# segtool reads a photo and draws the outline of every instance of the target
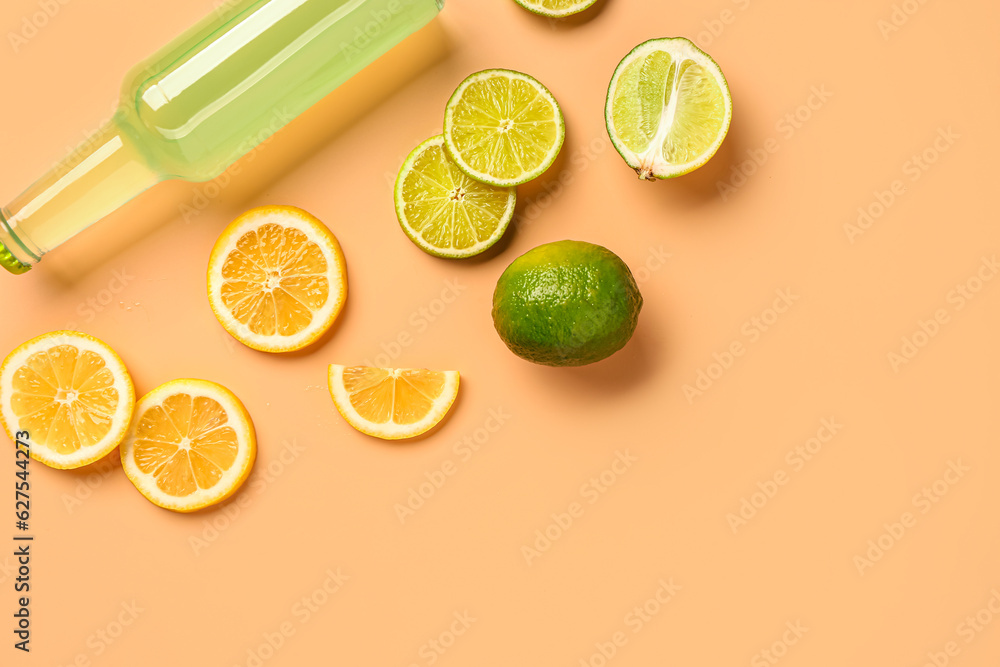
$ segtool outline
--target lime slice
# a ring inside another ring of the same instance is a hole
[[[705,164],[716,152],[726,136],[732,116],[732,103],[727,83],[718,65],[706,54],[685,38],[652,39],[640,45],[624,58],[617,68],[610,83],[606,109],[606,123],[611,140],[628,165],[646,180],[673,178],[690,172]]]
[[[561,111],[554,97],[540,82],[525,74],[508,70],[493,69],[473,74],[461,83],[447,105],[444,126],[444,141],[449,155],[461,170],[475,180],[500,187],[510,187],[525,183],[544,173],[556,159],[565,137],[565,126]]]
[[[465,258],[479,254],[496,243],[503,235],[513,217],[516,199],[516,188],[501,188],[473,180],[456,167],[444,150],[444,138],[440,135],[427,140],[412,151],[402,166],[396,181],[394,197],[397,216],[403,231],[416,245],[429,254],[449,258]]]
[[[594,5],[597,0],[515,0],[520,6],[534,13],[544,16],[554,18],[559,18],[569,16],[583,11]]]

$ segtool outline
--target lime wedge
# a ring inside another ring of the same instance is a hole
[[[525,74],[508,70],[494,69],[473,74],[460,84],[447,105],[444,124],[444,137],[447,153],[461,170],[475,180],[500,187],[510,187],[525,183],[544,173],[557,157],[565,137],[565,125],[561,111],[553,95],[537,80]]]
[[[532,12],[546,17],[559,18],[569,16],[583,11],[594,5],[597,0],[514,0],[522,7]]]
[[[449,258],[465,258],[481,253],[498,241],[503,235],[513,217],[516,199],[516,188],[501,188],[475,181],[458,169],[445,153],[443,137],[439,135],[427,140],[412,151],[401,168],[395,184],[395,206],[398,219],[403,230],[416,245],[429,254]]]
[[[732,103],[726,79],[718,66],[708,55],[684,38],[653,39],[640,45],[624,58],[617,68],[610,83],[606,109],[606,123],[611,140],[628,165],[646,180],[673,178],[690,172],[704,165],[716,152],[724,140],[731,122]]]

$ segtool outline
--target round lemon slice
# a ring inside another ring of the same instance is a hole
[[[191,512],[219,503],[232,495],[248,477],[256,457],[256,438],[252,420],[241,402],[231,391],[216,383],[194,379],[179,379],[160,385],[137,401],[134,421],[120,449],[123,467],[128,478],[147,499],[160,507],[179,512]]]
[[[629,166],[635,170],[641,179],[649,180],[673,178],[690,172],[704,165],[719,149],[728,131],[732,115],[732,102],[727,82],[719,66],[705,53],[684,37],[649,40],[634,49],[619,64],[610,83],[606,107],[606,125],[613,144]]]
[[[99,460],[118,446],[127,431],[135,402],[133,383],[123,361],[106,343],[86,334],[73,331],[56,331],[31,339],[11,352],[0,367],[0,419],[10,438],[29,442],[31,457],[52,468],[67,469],[77,468]]]
[[[322,222],[303,210],[288,206],[266,206],[247,211],[228,226],[217,241],[210,257],[208,269],[208,294],[210,305],[220,323],[233,337],[253,349],[269,352],[286,352],[301,349],[316,341],[333,323],[344,305],[347,295],[347,280],[344,256],[336,238]]]
[[[393,369],[358,366],[349,367],[335,364],[329,367],[328,382],[333,402],[346,421],[357,430],[372,436],[389,440],[409,438],[427,432],[443,419],[456,399],[459,385],[459,373],[455,371],[435,371],[424,369]]]

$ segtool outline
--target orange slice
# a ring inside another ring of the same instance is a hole
[[[226,228],[214,246],[208,265],[208,296],[211,307],[222,326],[236,339],[254,349],[269,352],[285,352],[301,349],[316,341],[333,323],[343,307],[347,294],[347,280],[344,256],[336,238],[322,222],[303,210],[288,206],[268,206],[253,209],[240,216]]]
[[[10,353],[0,367],[0,419],[10,438],[29,442],[31,457],[51,467],[63,469],[77,468],[99,460],[118,446],[127,431],[135,402],[133,383],[122,360],[106,343],[86,334],[73,331],[55,331],[29,340]]]
[[[356,429],[371,436],[391,440],[409,438],[427,432],[443,419],[456,399],[459,385],[459,373],[455,371],[434,371],[423,369],[393,369],[357,366],[330,365],[328,377],[329,388],[335,405],[347,422]]]
[[[220,502],[232,495],[248,477],[256,457],[256,438],[251,418],[238,398],[223,386],[203,380],[179,379],[160,385],[139,400],[132,426],[121,447],[121,458],[126,475],[144,496],[158,506],[178,512],[192,512]]]

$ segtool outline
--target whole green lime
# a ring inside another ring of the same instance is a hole
[[[501,276],[494,291],[492,315],[497,333],[511,351],[528,361],[549,366],[578,366],[597,362],[620,350],[633,335],[643,300],[630,269],[617,255],[602,246],[584,242],[567,240],[538,246],[514,260]]]

